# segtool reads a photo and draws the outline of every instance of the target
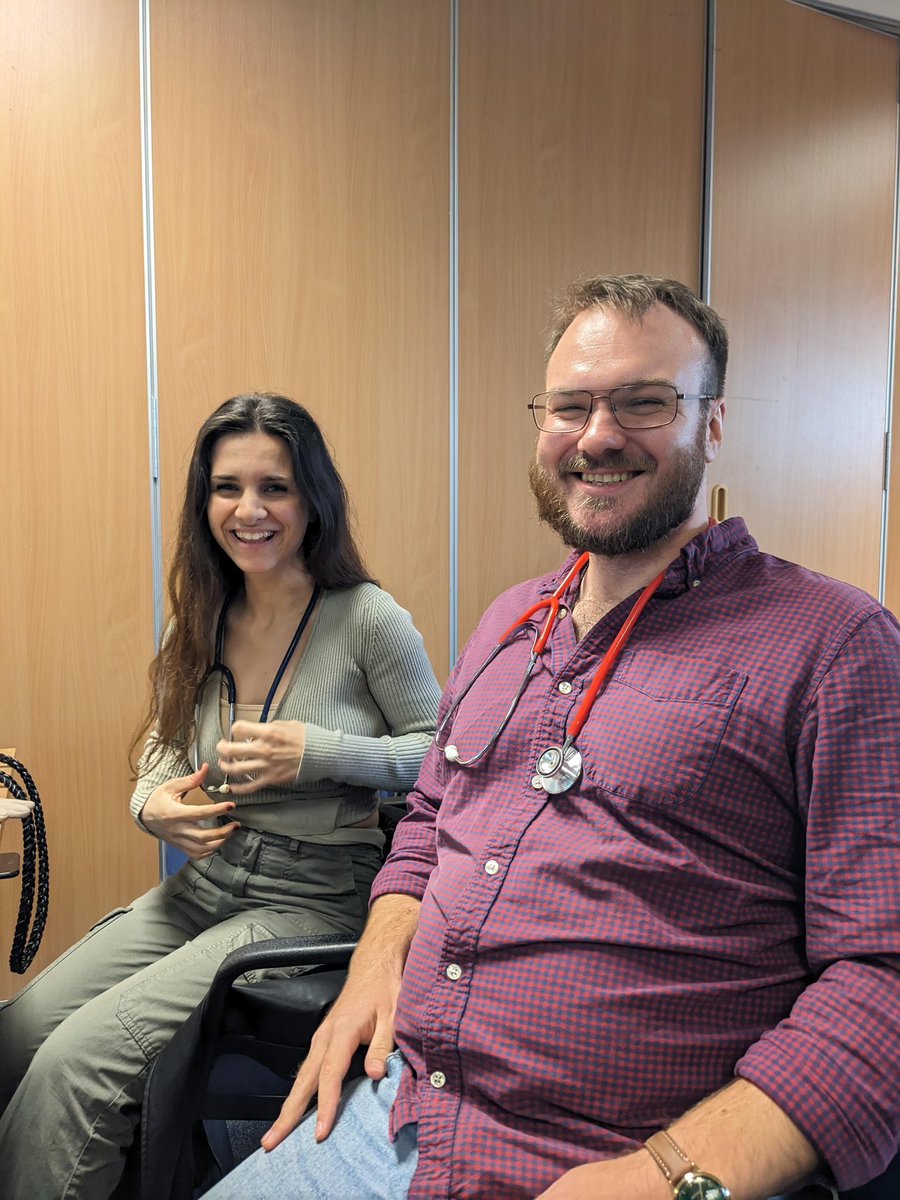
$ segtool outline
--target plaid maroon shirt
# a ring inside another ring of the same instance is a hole
[[[759,551],[740,519],[728,520],[685,546],[643,616],[578,739],[585,775],[571,791],[552,797],[532,785],[539,752],[562,741],[566,724],[635,598],[624,601],[577,643],[570,618],[561,619],[509,726],[491,752],[473,769],[452,766],[432,747],[373,894],[404,893],[424,899],[407,963],[397,1017],[397,1041],[409,1063],[392,1115],[392,1129],[417,1120],[420,1162],[409,1197],[533,1197],[572,1165],[630,1150],[738,1073],[766,1091],[808,1135],[844,1189],[876,1175],[893,1156],[900,1136],[900,944],[898,792],[900,777],[900,629],[871,597]],[[501,653],[461,704],[448,735],[464,759],[480,749],[498,726],[524,671],[533,637],[531,628]],[[493,604],[458,662],[442,703],[442,715],[512,621],[557,585],[559,574],[513,588]]]

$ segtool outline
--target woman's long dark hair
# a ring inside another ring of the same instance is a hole
[[[274,393],[251,393],[228,399],[201,425],[189,467],[174,556],[168,576],[168,594],[171,619],[163,643],[149,670],[152,688],[149,709],[132,745],[132,754],[151,727],[156,735],[155,755],[167,747],[186,748],[193,734],[194,711],[198,693],[212,660],[212,629],[223,601],[242,586],[243,575],[214,539],[207,518],[212,457],[217,440],[229,434],[262,433],[281,439],[288,449],[298,490],[308,512],[308,525],[300,551],[312,580],[325,590],[341,590],[371,581],[351,531],[346,490],[320,430],[306,409],[288,398]]]

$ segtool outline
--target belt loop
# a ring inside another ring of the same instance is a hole
[[[250,874],[254,871],[257,863],[262,842],[260,834],[254,830],[243,831],[245,838],[245,844],[242,851],[239,865]]]

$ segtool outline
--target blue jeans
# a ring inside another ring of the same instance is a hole
[[[322,1144],[314,1142],[315,1112],[310,1112],[292,1134],[272,1152],[257,1151],[205,1195],[204,1200],[328,1200],[405,1200],[417,1165],[417,1125],[404,1126],[393,1144],[388,1139],[389,1113],[399,1085],[404,1063],[400,1052],[388,1056],[386,1077],[378,1083],[362,1077],[345,1086],[334,1130]],[[810,1187],[773,1200],[825,1200],[834,1194],[829,1187]]]
[[[399,1086],[404,1060],[398,1051],[387,1057],[387,1075],[378,1083],[362,1077],[346,1084],[334,1129],[323,1143],[314,1142],[315,1112],[308,1113],[295,1131],[271,1153],[258,1150],[205,1195],[210,1200],[327,1200],[404,1200],[417,1165],[417,1126],[405,1126],[392,1144],[388,1137],[389,1112]]]

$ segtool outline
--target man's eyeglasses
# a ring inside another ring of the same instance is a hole
[[[680,400],[712,401],[712,396],[679,393],[674,386],[665,384],[636,384],[611,389],[607,392],[596,394],[581,390],[547,392],[536,395],[528,406],[538,429],[544,432],[574,433],[586,427],[592,415],[596,401],[605,399],[619,427],[630,429],[651,429],[665,426],[675,421]]]

